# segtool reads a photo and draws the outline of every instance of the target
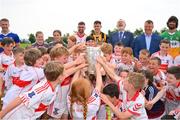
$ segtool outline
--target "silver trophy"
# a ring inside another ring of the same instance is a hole
[[[102,55],[102,52],[100,48],[98,47],[87,47],[86,51],[87,55],[86,53],[87,57],[86,55],[88,61],[89,67],[88,65],[88,70],[89,74],[95,74],[95,69],[96,59],[97,57]]]

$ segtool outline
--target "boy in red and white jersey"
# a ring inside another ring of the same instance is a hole
[[[125,80],[118,83],[120,89],[120,93],[122,93],[122,104],[120,108],[121,109],[116,108],[110,101],[107,96],[102,94],[101,97],[104,102],[109,106],[117,117],[121,119],[125,119],[129,118],[132,120],[148,120],[148,119],[145,108],[145,101],[144,96],[140,93],[140,89],[142,89],[144,84],[145,79],[143,75],[139,73],[135,73],[131,72],[133,73],[129,73],[128,78]]]
[[[159,69],[161,64],[161,62],[160,58],[156,57],[152,57],[154,58],[150,58],[149,65],[148,64],[148,69],[153,75],[154,81],[153,82],[156,87],[160,90],[165,84],[166,86],[166,77],[165,73],[161,70]]]
[[[167,86],[163,87],[163,89],[161,89],[153,100],[149,102],[148,103],[147,105],[151,106],[153,105],[160,99],[164,96],[166,96],[165,99],[166,100],[165,103],[165,108],[166,114],[169,114],[172,110],[179,109],[180,107],[180,74],[179,70],[180,72],[180,67],[176,66],[171,66],[173,67],[168,68],[167,73],[167,77],[166,79],[168,83]]]
[[[41,58],[41,52],[37,49],[34,48],[30,49],[25,52],[24,59],[26,65],[23,69],[23,70],[20,74],[16,79],[12,79],[12,84],[13,84],[9,90],[8,94],[6,95],[11,96],[11,99],[13,99],[17,97],[18,95],[28,91],[30,89],[35,85],[42,80],[44,80],[44,73],[42,67],[43,62]]]
[[[10,90],[9,92],[9,90],[12,86],[13,85],[13,81],[19,78],[21,73],[21,72],[25,70],[24,57],[24,49],[22,48],[15,48],[13,51],[14,56],[15,58],[15,62],[13,64],[9,65],[9,66],[3,78],[4,78],[5,83],[5,87],[7,91],[5,94],[4,98],[3,99],[3,107],[7,105],[7,103],[8,103],[14,99],[14,96],[10,95],[14,92]]]
[[[3,78],[5,72],[10,64],[14,63],[14,56],[12,50],[14,46],[14,41],[12,39],[8,38],[4,38],[2,42],[1,41],[1,46],[2,44],[4,50],[1,54],[0,52],[0,96],[1,96],[4,90],[4,85],[3,87],[4,83]]]
[[[68,117],[67,99],[67,95],[69,91],[71,81],[71,77],[73,76],[70,76],[78,70],[86,66],[82,65],[80,65],[84,59],[80,56],[75,60],[69,63],[67,63],[69,54],[68,50],[64,47],[55,47],[51,50],[50,55],[51,59],[55,61],[59,62],[64,65],[66,73],[64,76],[65,78],[59,86],[58,87],[57,85],[58,89],[57,95],[54,101],[49,107],[47,111],[47,114],[52,117],[58,119],[67,119]]]
[[[119,109],[121,108],[121,103],[123,102],[119,100],[119,90],[117,84],[113,83],[111,83],[107,85],[103,88],[103,95],[104,93],[107,97],[108,95],[108,99],[113,103],[113,105]],[[109,106],[104,103],[102,102],[104,101],[101,101],[101,105],[99,110],[98,113],[98,119],[102,119],[111,120],[115,118],[115,117]]]
[[[145,101],[144,96],[140,93],[140,89],[142,89],[144,85],[145,79],[145,78],[142,74],[133,72],[128,74],[128,75],[127,79],[123,80],[113,72],[114,71],[109,70],[108,66],[104,63],[102,58],[99,58],[98,61],[103,67],[109,76],[118,83],[120,96],[119,96],[122,101],[122,107],[121,105],[120,109],[116,108],[110,101],[107,96],[102,94],[101,97],[104,102],[109,106],[117,117],[121,119],[125,119],[129,118],[133,120],[141,120],[139,119],[147,120],[148,118],[145,109]]]
[[[25,119],[36,119],[40,117],[46,110],[48,106],[48,105],[52,103],[56,96],[56,91],[57,93],[56,86],[63,81],[63,73],[64,69],[62,65],[60,63],[54,62],[50,62],[45,66],[44,73],[46,77],[47,78],[37,84],[30,90],[29,91],[22,94],[15,99],[3,109],[0,113],[0,118],[3,119],[18,119],[16,120]]]
[[[164,71],[165,72],[166,72],[169,66],[170,68],[173,64],[173,57],[172,56],[168,54],[168,51],[170,47],[170,42],[167,40],[161,40],[160,45],[160,51],[157,52],[151,55],[151,57],[157,57],[161,59],[161,65],[160,69]]]

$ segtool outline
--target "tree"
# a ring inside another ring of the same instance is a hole
[[[169,30],[165,27],[161,29],[160,32],[161,34],[166,31]]]
[[[136,29],[134,32],[134,35],[135,37],[138,36],[143,33],[143,29],[142,28],[138,28],[140,29]]]
[[[32,34],[27,35],[29,36],[29,39],[28,40],[32,43],[34,43],[36,41],[35,36],[35,35],[31,33]]]

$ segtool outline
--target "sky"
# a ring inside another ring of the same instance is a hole
[[[144,22],[149,19],[153,20],[154,24],[154,29],[159,30],[166,27],[166,23],[169,17],[173,15],[177,16],[180,20],[180,0],[0,0],[0,18],[8,18],[10,22],[10,31],[17,33],[21,38],[28,38],[28,34],[32,33],[34,34],[38,31],[42,31],[46,38],[52,35],[53,30],[58,29],[62,31],[62,34],[70,33],[71,35],[75,31],[77,31],[77,25],[79,21],[84,21],[86,24],[86,31],[85,29],[86,34],[90,34],[90,32],[93,28],[93,22],[96,20],[100,20],[102,23],[102,31],[106,33],[108,30],[112,30],[116,28],[116,24],[119,19],[124,19],[126,22],[126,29],[133,32],[137,28],[143,28]]]

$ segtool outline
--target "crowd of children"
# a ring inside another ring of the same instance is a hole
[[[35,119],[73,119],[77,120],[82,119],[86,120],[105,119],[109,120],[113,119],[152,120],[159,120],[164,117],[170,116],[176,119],[180,119],[180,65],[176,61],[179,57],[178,55],[174,60],[168,53],[171,44],[166,40],[161,40],[160,45],[160,50],[150,56],[149,50],[144,49],[140,50],[139,59],[133,57],[133,50],[129,47],[124,47],[122,43],[118,43],[113,46],[107,43],[97,44],[93,38],[94,37],[87,37],[85,43],[76,43],[76,39],[74,36],[70,36],[68,40],[68,46],[64,47],[63,43],[54,44],[48,49],[44,47],[34,48],[29,48],[25,49],[17,47],[13,49],[13,41],[9,38],[4,38],[1,44],[2,44],[4,51],[0,55],[0,95],[2,99],[2,108],[0,112],[0,119],[6,120]],[[92,65],[92,61],[88,61],[87,57],[94,57],[92,56],[87,56],[86,47],[99,48],[103,53],[95,58],[96,63]],[[94,67],[94,74],[91,73],[88,68],[90,64]]]

